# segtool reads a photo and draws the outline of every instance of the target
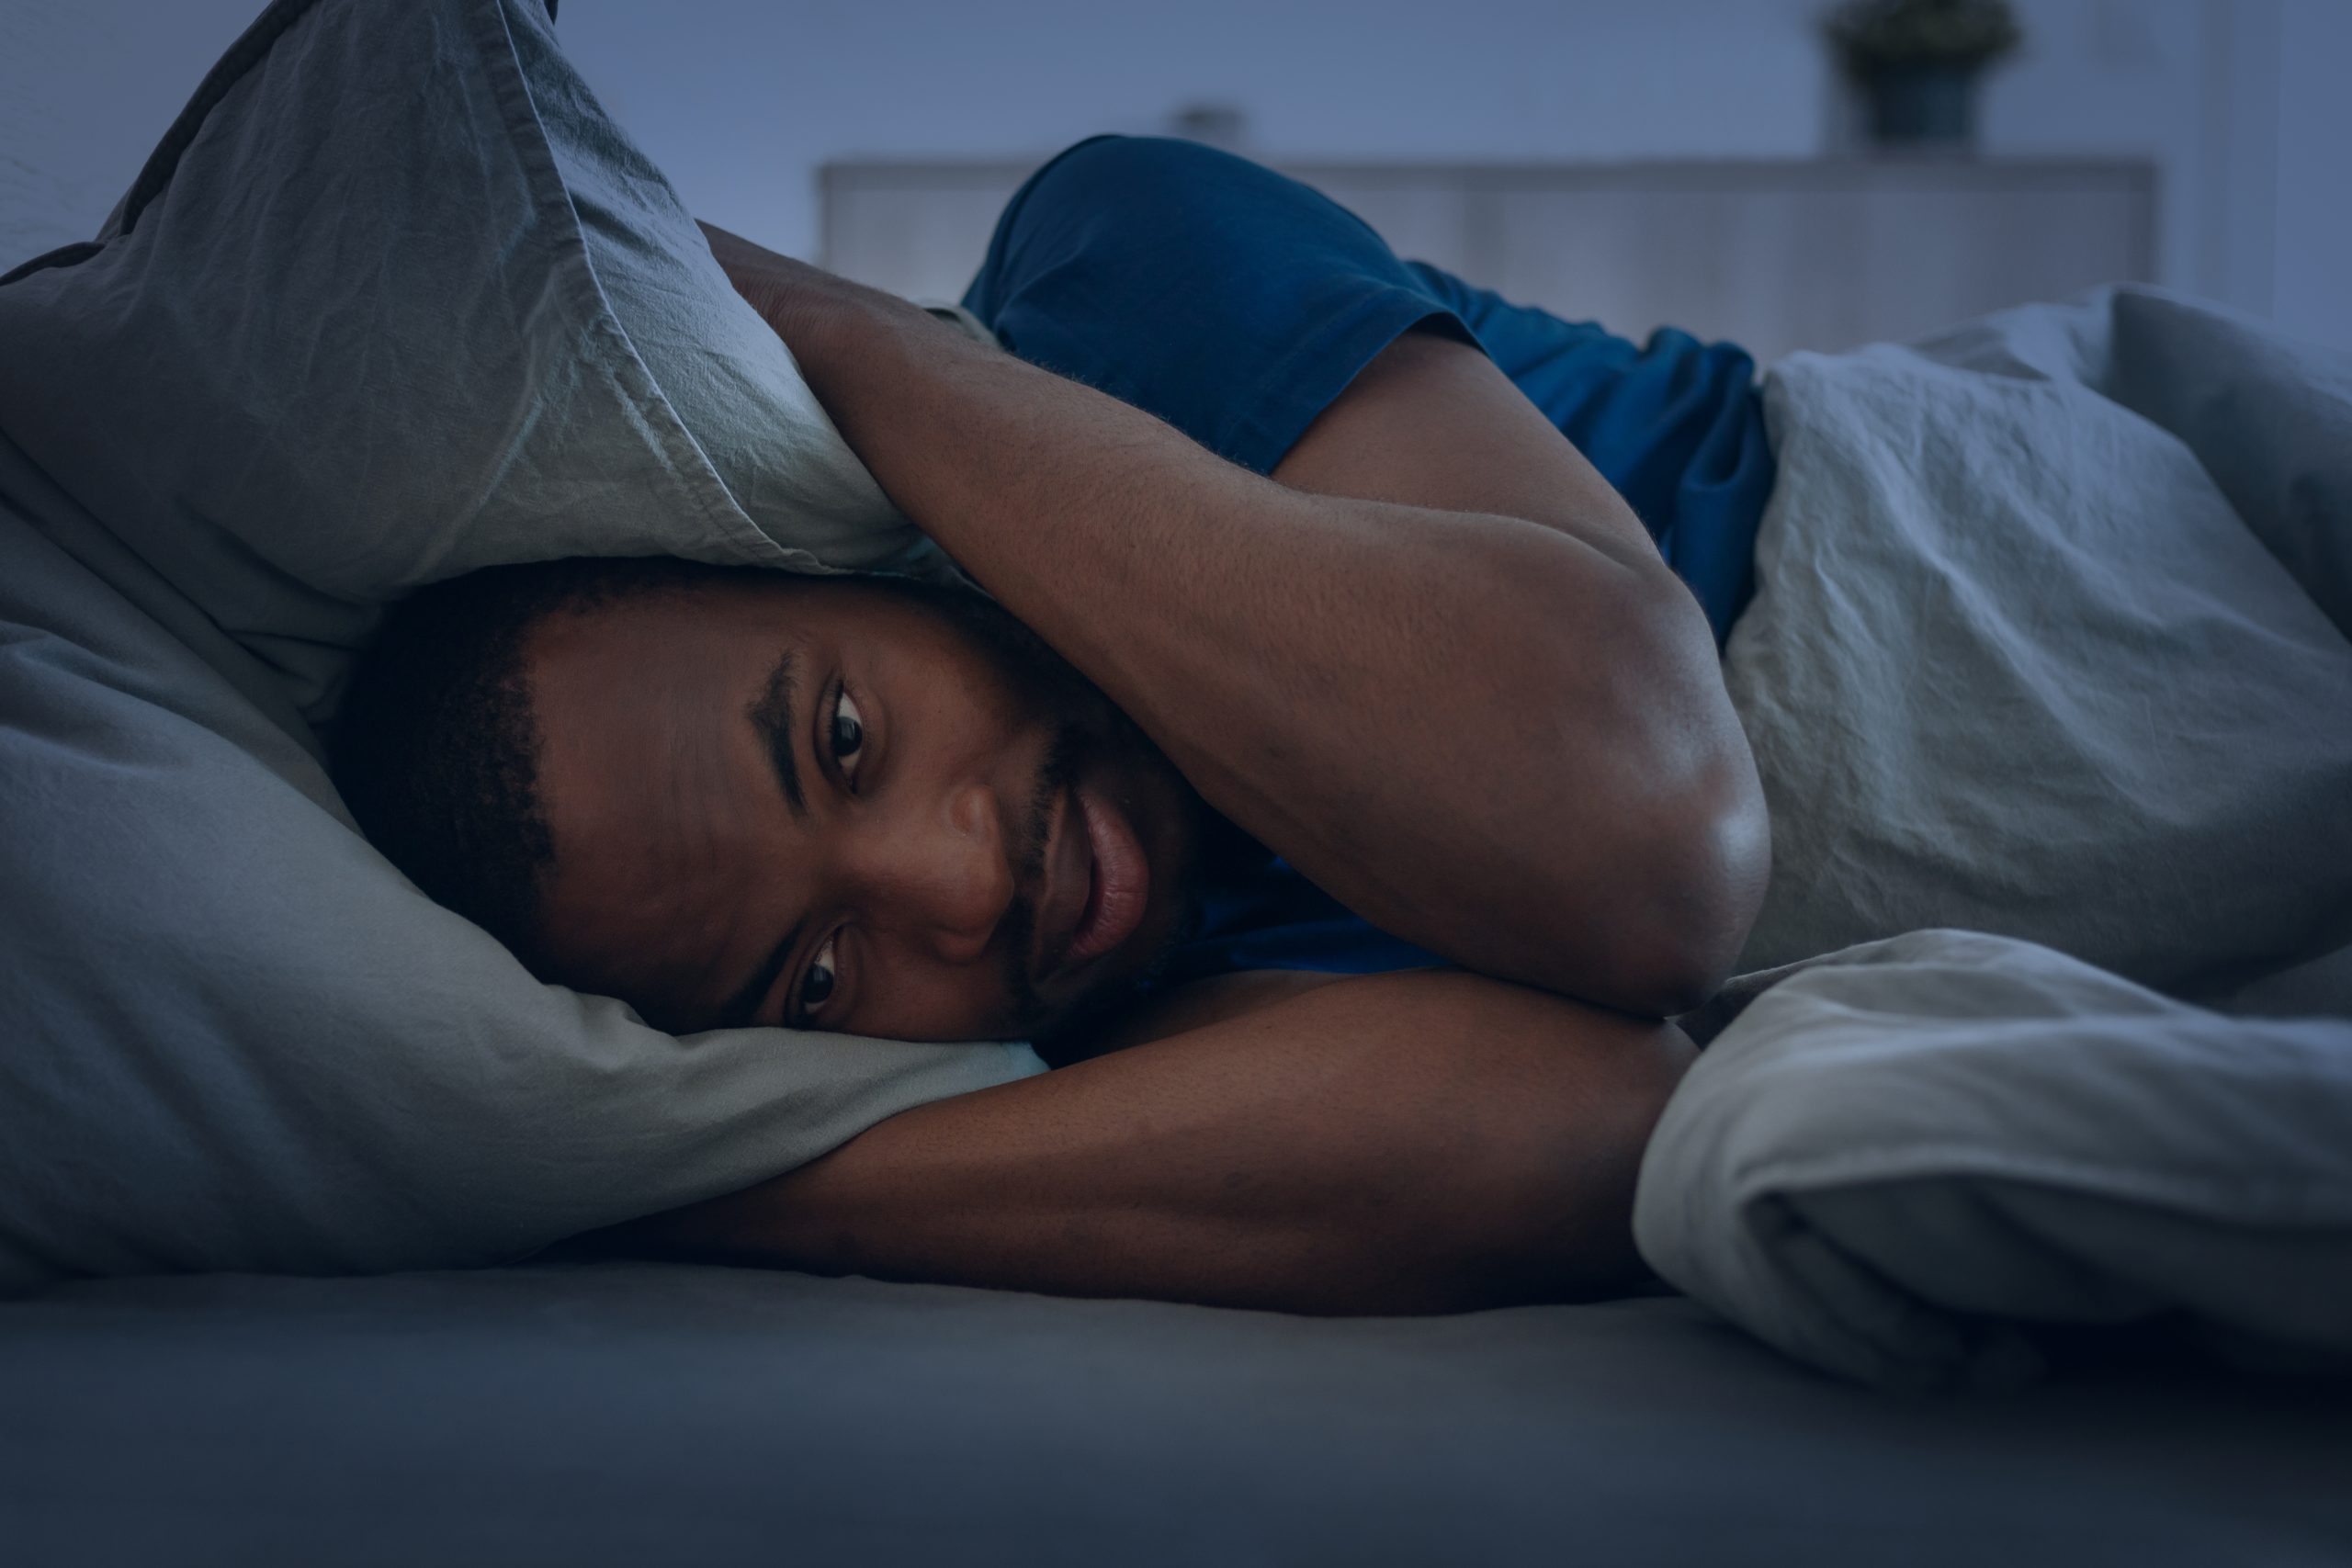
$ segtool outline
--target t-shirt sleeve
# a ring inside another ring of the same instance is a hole
[[[1261,473],[1271,472],[1321,412],[1393,339],[1419,324],[1476,344],[1461,318],[1362,220],[1311,188],[1246,160],[1187,141],[1110,136],[1077,143],[1031,176],[1001,214],[983,266],[963,299],[1012,353],[1152,412],[1227,459]]]

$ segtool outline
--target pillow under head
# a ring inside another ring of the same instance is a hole
[[[320,763],[319,724],[384,604],[421,583],[499,563],[582,555],[661,555],[801,570],[944,570],[838,439],[773,333],[734,296],[684,209],[565,64],[537,0],[277,0],[209,75],[97,240],[40,257],[0,279],[0,1293],[67,1275],[187,1269],[362,1270],[502,1261],[586,1230],[742,1187],[810,1159],[899,1109],[1043,1070],[1025,1045],[922,1045],[761,1029],[673,1038],[611,1001],[539,984],[484,931],[426,898],[359,837]]]

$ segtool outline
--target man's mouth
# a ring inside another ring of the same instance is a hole
[[[1049,882],[1040,907],[1040,924],[1048,939],[1045,951],[1057,955],[1038,972],[1040,982],[1103,956],[1124,942],[1140,924],[1148,900],[1150,871],[1139,840],[1123,813],[1089,782],[1073,783],[1047,858]]]

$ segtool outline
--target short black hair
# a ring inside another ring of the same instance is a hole
[[[390,609],[376,640],[359,658],[331,726],[330,773],[356,822],[374,845],[429,897],[482,927],[532,967],[539,967],[539,898],[554,850],[539,793],[540,741],[524,659],[529,635],[548,616],[763,572],[657,558],[580,558],[487,569],[421,589]]]

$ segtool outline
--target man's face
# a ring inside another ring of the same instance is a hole
[[[1087,1017],[1125,993],[1167,948],[1184,911],[1202,807],[1179,774],[1103,697],[984,603],[960,608],[871,582],[776,578],[714,582],[555,615],[532,631],[524,660],[541,740],[538,785],[555,854],[541,902],[540,948],[552,979],[627,1000],[653,1024],[678,1032],[756,1023],[914,1039],[1038,1038]]]

